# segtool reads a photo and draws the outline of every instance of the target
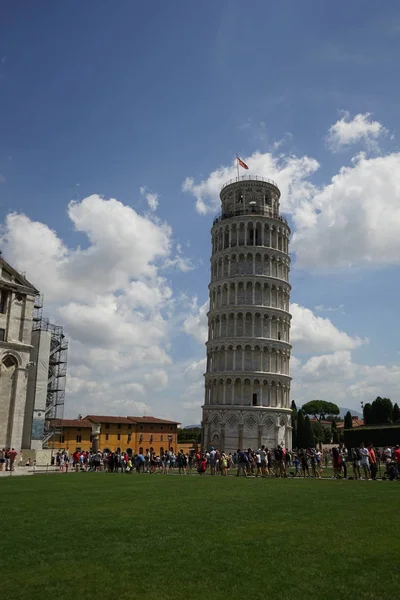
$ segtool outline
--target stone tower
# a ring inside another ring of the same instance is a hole
[[[203,447],[208,449],[211,445],[228,452],[250,447],[255,449],[264,444],[270,448],[280,444],[290,449],[292,441],[290,399],[290,319],[289,306],[290,294],[289,273],[290,269],[289,246],[290,229],[285,218],[279,214],[280,190],[274,182],[260,177],[244,176],[227,182],[220,192],[222,211],[214,220],[212,230],[211,282],[209,288],[207,363],[205,378],[205,398],[202,417]]]

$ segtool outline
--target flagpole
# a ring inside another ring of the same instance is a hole
[[[239,163],[238,154],[236,154],[237,168],[237,178],[239,182]]]

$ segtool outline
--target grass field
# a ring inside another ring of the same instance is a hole
[[[265,480],[212,477],[144,476],[83,474],[5,478],[0,481],[0,505],[2,542],[0,597],[9,600],[54,598],[58,600],[123,600],[127,599],[170,600],[259,600],[334,600],[395,599],[399,594],[397,517],[400,494],[400,486],[395,482],[311,480]]]

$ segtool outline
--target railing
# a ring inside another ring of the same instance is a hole
[[[223,185],[221,189],[223,189],[227,186],[232,184],[244,181],[260,181],[268,183],[272,185],[273,185],[279,189],[277,183],[270,179],[264,177],[248,175],[244,175],[232,179],[228,181],[224,184]]]
[[[273,211],[269,207],[259,206],[248,206],[246,207],[242,207],[231,211],[221,212],[214,218],[213,222],[213,226],[217,223],[225,219],[237,216],[246,215],[265,216],[270,218],[279,220],[289,226],[287,220],[284,216],[280,215]]]

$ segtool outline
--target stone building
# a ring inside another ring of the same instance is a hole
[[[34,286],[21,274],[11,267],[4,259],[0,256],[0,447],[13,447],[19,450],[22,445],[22,441],[25,413],[28,371],[31,366],[30,360],[32,328],[32,320],[35,296],[39,293]]]
[[[176,452],[178,447],[177,440],[177,428],[180,423],[151,416],[135,417],[137,416],[125,417],[88,415],[81,419],[55,419],[53,436],[48,445],[51,449],[68,449],[70,453],[79,450],[88,450],[96,448],[102,451],[107,450],[115,451],[119,448],[122,452],[135,453],[142,452],[148,449],[152,449],[159,454],[171,448]]]
[[[221,189],[222,212],[214,220],[212,231],[211,281],[209,288],[207,359],[202,425],[204,447],[215,446],[226,451],[235,451],[239,448],[258,448],[262,443],[272,448],[279,444],[291,449],[290,377],[289,373],[290,351],[290,316],[289,309],[290,294],[289,273],[290,269],[289,246],[290,229],[285,218],[279,214],[280,191],[274,182],[259,177],[245,176],[230,181]]]

